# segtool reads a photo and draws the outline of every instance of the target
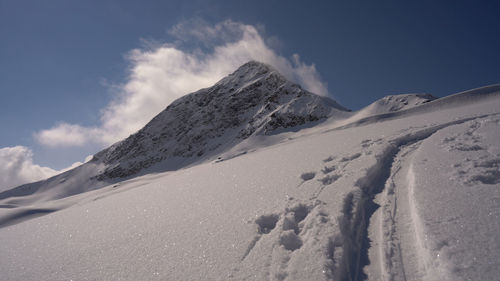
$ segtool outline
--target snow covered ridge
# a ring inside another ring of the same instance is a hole
[[[430,95],[424,94],[405,94],[385,97],[356,112],[351,116],[341,121],[338,125],[336,129],[348,128],[372,123],[381,122],[388,119],[401,118],[407,116],[423,114],[428,112],[469,105],[473,103],[488,99],[500,93],[500,84],[496,84],[469,90],[441,98],[436,98]],[[399,110],[392,111],[389,109],[401,106],[400,100],[403,100],[403,107]],[[389,100],[397,102],[394,105],[388,104]],[[408,98],[414,101],[405,105]],[[418,96],[423,96],[423,98],[418,98]]]
[[[407,109],[427,103],[436,99],[437,98],[429,94],[402,94],[398,95],[390,95],[378,100],[367,107],[363,109],[367,115],[374,115],[378,114],[398,111]]]
[[[291,83],[270,66],[252,60],[213,86],[182,97],[175,101],[150,121],[145,127],[126,139],[94,155],[93,163],[103,163],[108,167],[96,177],[101,180],[130,176],[157,163],[175,158],[199,157],[216,151],[220,152],[253,135],[268,135],[279,129],[283,130],[315,121],[323,121],[329,117],[341,118],[346,116],[347,110],[332,100],[305,91],[299,85]]]

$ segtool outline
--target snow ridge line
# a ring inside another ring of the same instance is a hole
[[[344,199],[342,214],[338,219],[342,244],[342,255],[337,274],[334,279],[344,281],[355,281],[366,280],[368,276],[363,271],[364,266],[369,265],[368,250],[370,243],[368,236],[368,226],[372,215],[380,206],[374,202],[375,196],[383,191],[391,175],[392,166],[397,154],[405,147],[425,139],[429,137],[438,131],[447,127],[463,123],[472,120],[500,114],[486,114],[457,120],[430,127],[389,140],[387,145],[380,154],[375,155],[376,160],[376,164],[367,169],[365,175],[357,180],[355,184],[358,189],[348,194]]]

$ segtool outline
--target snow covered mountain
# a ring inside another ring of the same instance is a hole
[[[291,83],[271,67],[259,62],[251,61],[242,66],[236,71],[209,88],[203,89],[176,100],[138,132],[94,156],[94,161],[100,161],[108,166],[97,178],[102,179],[130,176],[149,166],[167,159],[197,157],[216,151],[220,151],[233,146],[242,140],[254,135],[262,134],[266,135],[271,134],[278,129],[286,129],[334,116],[340,118],[346,115],[347,110],[332,100],[305,91],[299,85]]]
[[[432,98],[409,95],[386,98],[370,109],[350,112],[333,102],[310,94],[285,80],[270,67],[252,62],[215,85],[178,100],[136,134],[97,154],[94,160],[73,170],[43,182],[22,186],[0,195],[0,271],[2,280],[358,280],[497,280],[500,275],[500,116],[500,85],[488,86],[425,102]],[[149,173],[150,169],[169,160],[172,164],[161,172]],[[119,179],[134,167],[141,169],[135,178]],[[232,106],[238,107],[243,116],[235,115]],[[182,116],[186,121],[180,125],[175,116]],[[173,138],[161,137],[161,132],[168,132]]]
[[[254,136],[274,134],[296,129],[300,126],[312,126],[329,118],[340,119],[351,114],[348,110],[329,98],[321,97],[303,90],[300,86],[289,81],[269,65],[254,61],[250,61],[211,87],[184,96],[176,100],[154,118],[142,129],[127,138],[96,154],[91,161],[72,170],[43,181],[28,184],[0,193],[0,199],[31,195],[23,200],[24,204],[52,199],[58,199],[98,188],[137,174],[178,169],[194,163],[205,161],[233,147],[244,140]]]

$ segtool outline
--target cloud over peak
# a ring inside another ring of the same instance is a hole
[[[101,110],[100,124],[92,127],[87,127],[76,124],[60,123],[49,129],[42,130],[34,134],[35,139],[43,145],[52,147],[65,146],[82,146],[90,143],[105,146],[113,143],[128,136],[141,128],[157,114],[175,99],[199,89],[211,86],[249,60],[262,61],[273,66],[289,79],[302,85],[305,89],[320,95],[328,95],[327,87],[321,80],[315,66],[303,63],[297,54],[290,59],[285,58],[266,45],[265,40],[255,26],[229,20],[211,25],[200,19],[181,22],[173,27],[167,32],[174,38],[174,42],[161,44],[147,41],[147,47],[131,50],[126,57],[130,64],[128,79],[124,84],[115,85],[116,93],[110,103]]]

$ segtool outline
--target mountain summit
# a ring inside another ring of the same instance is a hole
[[[0,200],[11,197],[31,195],[25,202],[61,198],[96,189],[138,174],[154,166],[156,171],[175,170],[196,162],[211,159],[230,149],[239,143],[254,136],[275,134],[290,130],[296,130],[301,126],[311,126],[328,118],[343,118],[351,112],[329,98],[319,96],[304,90],[298,85],[289,81],[271,66],[251,60],[212,86],[184,96],[174,101],[148,123],[144,128],[94,155],[92,160],[76,168],[43,181],[26,184],[4,192],[0,193]]]
[[[93,160],[105,163],[107,167],[97,179],[127,177],[166,159],[199,157],[215,151],[219,152],[253,135],[266,135],[315,121],[320,121],[335,115],[341,116],[348,110],[328,98],[318,96],[304,90],[298,85],[289,81],[271,66],[251,60],[211,87],[200,90],[177,99],[148,123],[144,128],[122,141],[96,154]]]

